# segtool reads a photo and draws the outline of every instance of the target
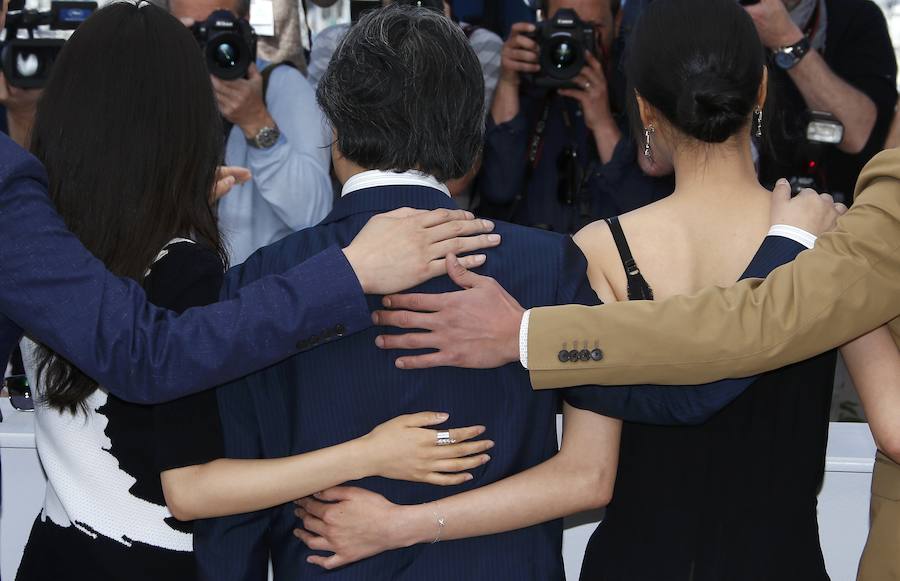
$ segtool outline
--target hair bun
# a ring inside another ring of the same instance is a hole
[[[704,142],[719,143],[726,141],[731,135],[735,134],[746,121],[752,106],[737,88],[735,83],[730,83],[715,73],[706,72],[695,75],[686,80],[678,100],[678,124],[685,133]]]

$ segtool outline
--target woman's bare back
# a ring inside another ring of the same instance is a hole
[[[652,288],[657,299],[680,294],[692,294],[707,286],[729,286],[735,283],[744,271],[765,237],[770,225],[769,215],[771,198],[768,192],[759,186],[750,185],[738,192],[723,194],[718,200],[713,196],[690,192],[677,192],[668,198],[621,216],[620,223],[639,269]],[[589,275],[595,289],[604,301],[627,299],[627,286],[625,273],[620,256],[607,223],[601,220],[589,225],[576,235],[575,240],[584,252],[589,263]],[[615,297],[609,297],[610,288]]]

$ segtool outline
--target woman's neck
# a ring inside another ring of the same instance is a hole
[[[681,147],[675,153],[673,163],[675,171],[676,187],[673,196],[697,198],[714,197],[718,203],[728,199],[737,199],[756,193],[760,187],[750,148],[749,136],[740,138],[736,137],[722,144],[715,144]]]

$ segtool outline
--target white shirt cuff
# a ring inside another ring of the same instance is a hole
[[[529,324],[531,309],[525,311],[521,321],[519,339],[520,361],[522,365],[525,369],[528,369],[528,336]]]
[[[809,249],[814,247],[817,238],[818,237],[802,229],[793,226],[781,224],[772,225],[767,235],[774,236],[781,236],[793,240]]]

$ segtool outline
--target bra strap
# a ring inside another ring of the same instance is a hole
[[[626,275],[628,296],[629,300],[653,300],[653,295],[652,290],[641,273],[631,251],[618,217],[614,217],[606,219],[611,232],[622,262]]]

